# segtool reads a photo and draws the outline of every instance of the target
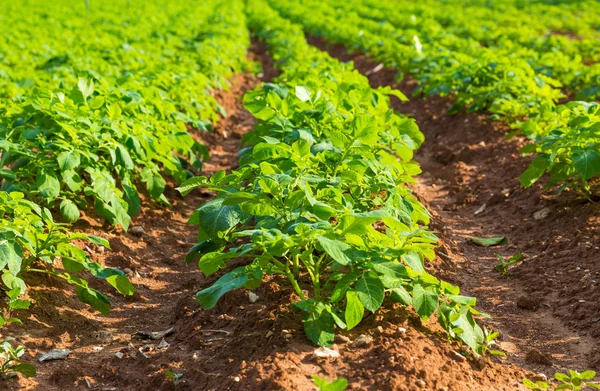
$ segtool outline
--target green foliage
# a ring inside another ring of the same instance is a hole
[[[600,383],[592,382],[596,375],[595,371],[588,370],[581,373],[570,369],[568,374],[558,372],[554,374],[554,381],[551,380],[547,382],[541,381],[534,382],[526,378],[523,380],[523,384],[530,389],[537,391],[548,390],[572,390],[576,391],[588,388],[589,389],[600,389]]]
[[[88,241],[94,244],[109,247],[108,243],[105,239],[81,233],[75,233],[68,231],[64,224],[56,223],[48,209],[42,208],[34,203],[25,199],[22,193],[14,192],[10,193],[0,192],[0,224],[0,269],[2,281],[8,290],[8,309],[26,309],[30,303],[17,297],[26,293],[26,282],[23,275],[28,272],[39,272],[53,275],[62,279],[75,286],[77,297],[103,314],[109,313],[110,303],[106,296],[89,286],[88,281],[79,275],[85,271],[97,278],[104,279],[120,293],[127,296],[133,295],[135,289],[123,272],[117,269],[103,267],[99,264],[91,261],[86,253],[71,242],[78,240]],[[0,327],[6,322],[12,322],[16,320],[8,317],[8,311],[0,320]],[[62,269],[58,269],[57,259],[61,259]]]
[[[415,309],[424,320],[436,313],[439,321],[452,337],[460,339],[475,351],[485,338],[475,319],[475,298],[459,296],[459,288],[439,280],[424,270],[424,259],[433,259],[437,238],[426,229],[430,215],[406,186],[421,169],[412,160],[413,152],[424,140],[413,120],[390,111],[388,94],[403,96],[390,88],[372,89],[366,78],[350,67],[307,44],[298,26],[284,20],[261,0],[248,2],[248,18],[251,29],[268,45],[269,51],[283,72],[278,84],[268,84],[244,96],[245,107],[261,122],[243,138],[248,147],[240,152],[240,167],[229,174],[220,171],[210,178],[194,178],[182,184],[180,191],[185,194],[198,185],[217,193],[217,198],[201,206],[189,220],[199,226],[199,243],[190,250],[186,261],[198,261],[200,269],[207,275],[215,274],[233,258],[248,258],[250,263],[223,275],[216,283],[197,293],[198,302],[205,308],[212,308],[223,294],[240,287],[251,289],[259,285],[265,274],[282,274],[288,279],[299,299],[293,307],[302,313],[306,336],[317,345],[332,345],[336,328],[353,328],[361,321],[365,311],[376,312],[387,295]],[[308,280],[309,295],[305,294],[303,280]]]
[[[598,17],[590,16],[582,23],[579,11],[570,5],[528,5],[525,13],[516,2],[496,2],[493,8],[476,1],[448,1],[441,4],[433,0],[395,3],[372,0],[329,1],[309,0],[301,3],[290,0],[271,0],[270,4],[284,16],[301,25],[308,34],[343,44],[350,50],[361,50],[385,65],[409,74],[420,83],[414,93],[450,95],[454,103],[451,112],[487,111],[529,136],[534,142],[523,150],[527,153],[536,152],[530,167],[521,178],[522,186],[529,187],[546,172],[551,173],[548,187],[558,184],[590,196],[590,181],[600,176],[600,147],[598,142],[597,107],[596,103],[574,102],[563,105],[555,105],[563,95],[561,89],[564,85],[577,95],[577,99],[594,99],[600,96],[598,84],[600,80],[600,51],[597,44],[600,35],[597,30]],[[577,31],[576,38],[559,35],[556,31]],[[536,15],[535,27],[530,22],[530,12]]]
[[[313,381],[320,391],[345,391],[348,385],[348,381],[344,378],[339,378],[334,381],[330,382],[325,379],[318,376],[313,376]]]
[[[508,268],[512,265],[519,262],[523,259],[523,254],[521,253],[514,255],[507,260],[502,255],[494,253],[495,257],[501,262],[495,266],[495,270],[502,274],[502,275],[506,275],[508,272]]]
[[[563,184],[563,188],[570,186],[589,196],[591,190],[590,182],[600,175],[600,107],[597,103],[575,102],[570,102],[565,105],[557,106],[543,106],[538,115],[522,125],[522,131],[535,142],[522,148],[523,153],[537,153],[529,167],[520,178],[523,186],[527,187],[534,183],[546,173],[550,175],[545,187]]]
[[[24,346],[19,346],[15,348],[11,345],[12,338],[4,338],[0,344],[0,378],[5,379],[12,376],[17,373],[21,373],[24,377],[32,377],[36,375],[36,369],[33,365],[20,361],[25,351]]]
[[[26,4],[11,2],[3,15],[12,15],[13,21],[0,24],[2,62],[0,68],[0,190],[21,192],[41,206],[59,210],[64,221],[73,222],[79,218],[80,210],[92,203],[97,214],[127,230],[131,219],[140,209],[140,192],[146,191],[152,199],[169,204],[164,194],[166,174],[181,183],[202,167],[202,159],[208,158],[206,148],[187,133],[187,127],[208,130],[211,122],[226,114],[209,91],[216,88],[228,88],[227,77],[246,68],[246,55],[249,39],[241,2],[211,1],[196,5],[153,2],[122,12],[120,1],[101,2],[89,13],[62,0],[49,4],[37,0]]]

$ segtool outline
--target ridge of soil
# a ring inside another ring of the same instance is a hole
[[[424,99],[412,98],[406,103],[392,96],[392,108],[413,117],[427,139],[415,155],[423,170],[414,189],[417,195],[433,214],[432,228],[440,233],[442,247],[438,251],[441,276],[461,286],[465,292],[478,298],[478,307],[492,316],[488,324],[503,334],[499,345],[508,353],[508,360],[522,367],[552,375],[557,369],[600,370],[600,249],[600,203],[590,203],[569,190],[558,196],[544,190],[540,183],[526,190],[520,186],[519,177],[527,167],[532,157],[523,157],[518,151],[528,141],[520,136],[506,140],[506,135],[510,130],[504,123],[492,121],[486,114],[447,114],[453,102],[447,97],[431,96]],[[355,68],[368,77],[373,87],[390,86],[400,90],[410,98],[418,83],[407,76],[402,82],[396,79],[398,71],[384,67],[360,53],[348,51],[342,44],[330,44],[321,38],[307,37],[310,43],[342,61],[353,61]],[[498,262],[495,252],[506,257],[522,253],[525,261],[511,268],[507,276],[503,276],[494,269]],[[509,244],[488,248],[476,246],[469,238],[505,236]],[[540,350],[545,357],[535,356]]]
[[[204,277],[194,264],[184,265],[183,260],[188,249],[196,243],[196,228],[185,224],[193,210],[214,195],[198,189],[183,198],[168,184],[167,195],[174,207],[144,208],[131,224],[144,228],[145,233],[138,237],[88,219],[79,229],[109,239],[112,249],[103,251],[94,246],[86,248],[96,262],[126,270],[138,290],[131,299],[109,294],[114,309],[106,316],[97,315],[76,299],[72,289],[51,278],[42,277],[31,291],[37,305],[21,313],[24,325],[10,325],[6,332],[27,348],[26,359],[33,362],[37,354],[56,348],[67,348],[74,351],[66,360],[37,363],[38,378],[13,380],[1,384],[11,390],[174,390],[173,381],[165,376],[167,370],[184,375],[177,383],[177,390],[315,390],[310,376],[317,375],[328,378],[347,377],[351,389],[461,391],[474,390],[516,390],[525,372],[513,363],[494,359],[476,359],[447,340],[432,322],[424,324],[410,311],[388,302],[376,315],[368,315],[357,328],[336,339],[339,357],[331,359],[312,359],[314,348],[304,335],[299,314],[290,312],[289,305],[296,299],[284,278],[268,277],[254,292],[259,298],[253,303],[246,290],[240,289],[225,295],[213,310],[201,310],[193,294],[213,283],[219,276]],[[476,178],[477,169],[452,155],[462,149],[439,150],[431,143],[426,143],[418,157],[425,169],[417,193],[434,213],[435,228],[443,232],[445,258],[434,264],[438,274],[459,284],[482,299],[481,306],[495,316],[493,324],[505,332],[503,346],[525,346],[512,333],[502,327],[513,321],[519,327],[523,315],[538,316],[544,308],[530,314],[513,310],[511,301],[504,318],[498,318],[498,289],[507,283],[525,287],[527,282],[516,275],[533,261],[511,271],[512,279],[500,279],[484,266],[494,264],[489,249],[479,261],[479,249],[464,243],[463,237],[472,229],[466,213],[451,221],[447,215],[473,209],[487,187],[475,187],[472,194],[461,187]],[[231,91],[214,93],[229,115],[216,125],[214,134],[193,131],[210,149],[211,161],[205,164],[203,175],[235,168],[241,135],[252,128],[255,119],[241,106],[241,97],[245,91],[277,75],[263,45],[252,43],[251,54],[263,64],[263,76],[238,75],[233,79]],[[434,115],[449,122],[461,117],[443,117],[426,102],[412,101],[417,121],[425,121]],[[159,331],[171,328],[173,332],[164,338],[168,348],[158,349],[161,340],[144,340],[133,335],[139,331]],[[452,129],[432,119],[431,125],[418,123],[431,141]],[[491,204],[482,216],[494,223],[495,204]],[[565,349],[567,342],[554,341],[556,346],[543,345],[540,349]],[[528,194],[516,188],[508,200],[526,198]],[[455,134],[447,144],[455,146],[468,142]],[[359,347],[355,344],[361,334],[374,339]],[[475,142],[478,127],[468,130],[466,139]],[[441,150],[449,161],[443,165],[435,160]],[[521,245],[520,237],[508,232],[512,244]],[[465,269],[470,260],[477,260],[480,268]],[[487,288],[478,282],[484,277],[494,286]],[[491,151],[475,149],[473,157]],[[462,204],[471,197],[475,200],[466,206]],[[467,116],[462,119],[475,120],[477,116]],[[465,257],[453,258],[462,251]]]

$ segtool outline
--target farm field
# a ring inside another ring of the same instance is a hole
[[[600,17],[596,0],[444,0],[406,1],[340,0],[76,1],[16,0],[0,8],[0,389],[10,390],[555,390],[600,389],[600,185]]]

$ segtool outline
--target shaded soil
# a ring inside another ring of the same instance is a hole
[[[442,244],[439,254],[439,273],[445,278],[460,285],[464,292],[479,298],[479,308],[492,315],[491,326],[503,334],[500,345],[509,355],[509,361],[551,375],[557,368],[600,369],[600,251],[600,203],[591,203],[568,191],[558,196],[537,186],[524,190],[519,183],[519,176],[527,167],[531,158],[522,156],[517,152],[527,141],[522,138],[505,139],[509,130],[504,124],[491,121],[486,114],[468,114],[448,115],[447,110],[452,104],[451,99],[434,96],[425,100],[413,97],[406,103],[393,98],[393,108],[414,117],[427,139],[415,157],[424,169],[416,193],[433,214],[432,228],[441,234]],[[373,87],[389,85],[402,91],[410,97],[417,83],[409,78],[400,81],[395,80],[396,71],[384,68],[359,53],[349,53],[342,45],[329,45],[321,39],[309,38],[311,43],[343,61],[353,61],[356,68],[368,75]],[[524,262],[510,268],[507,276],[503,276],[494,269],[498,262],[497,253],[508,258],[519,253],[524,254]],[[469,238],[505,236],[508,243],[492,248],[478,247]],[[550,360],[525,360],[534,347]]]
[[[297,299],[284,279],[268,278],[255,291],[258,298],[254,303],[243,288],[224,296],[213,310],[204,311],[195,302],[194,293],[212,284],[219,276],[204,277],[195,266],[182,263],[188,249],[196,243],[195,227],[185,224],[193,210],[214,195],[198,190],[183,198],[169,184],[167,194],[174,207],[146,206],[131,224],[145,229],[139,237],[88,219],[78,228],[110,240],[112,251],[91,246],[85,248],[96,261],[126,270],[138,291],[131,299],[110,295],[114,310],[107,316],[100,316],[79,302],[70,288],[46,277],[37,279],[32,294],[37,304],[29,311],[21,313],[25,325],[12,325],[5,331],[27,347],[26,358],[31,362],[39,352],[62,347],[74,350],[67,360],[37,364],[39,375],[34,379],[19,379],[0,384],[3,389],[60,390],[174,390],[173,381],[165,377],[166,370],[182,374],[176,390],[314,390],[310,376],[347,377],[353,390],[517,390],[523,376],[529,374],[519,366],[550,373],[550,366],[524,363],[525,356],[535,345],[541,353],[530,357],[549,357],[555,365],[593,366],[591,347],[597,346],[592,313],[596,290],[571,283],[581,272],[596,274],[587,245],[573,246],[579,257],[552,255],[569,249],[562,242],[598,242],[593,230],[598,206],[578,202],[570,194],[555,200],[537,189],[524,191],[518,187],[518,172],[526,162],[514,154],[521,140],[502,142],[502,129],[485,121],[485,116],[446,116],[447,100],[433,98],[426,102],[414,100],[407,104],[394,103],[399,110],[414,115],[428,139],[418,157],[425,172],[415,191],[434,213],[434,227],[443,237],[442,257],[433,264],[437,274],[462,286],[469,293],[481,298],[481,308],[493,314],[492,325],[504,333],[502,347],[510,353],[510,359],[476,359],[443,336],[433,322],[424,324],[410,311],[388,303],[377,315],[368,315],[360,326],[336,340],[337,359],[312,359],[314,348],[304,336],[299,315],[289,310],[289,304]],[[243,74],[234,78],[229,92],[214,92],[230,116],[219,122],[213,134],[191,131],[209,147],[212,159],[205,165],[203,175],[235,168],[241,135],[251,129],[255,120],[241,107],[240,98],[245,91],[277,75],[262,45],[252,44],[252,54],[264,67],[260,78]],[[508,277],[500,277],[494,270],[493,251],[507,255],[521,251],[527,254],[526,263],[511,270]],[[507,235],[510,245],[489,250],[473,246],[466,241],[470,235],[485,236],[493,234]],[[384,70],[370,74],[373,84],[393,84],[393,72]],[[134,335],[139,331],[162,331],[174,329],[161,340],[147,340]],[[542,222],[532,220],[531,213],[545,207],[552,211]],[[360,71],[372,70],[377,65],[353,56]],[[516,303],[520,296],[532,299],[531,309],[518,309]],[[486,210],[476,216],[472,213],[486,202]],[[372,337],[365,345],[355,346],[356,340]],[[550,236],[554,229],[567,232]],[[411,86],[407,83],[400,86],[406,92]],[[333,54],[346,55],[338,47]],[[568,306],[574,298],[577,308]]]

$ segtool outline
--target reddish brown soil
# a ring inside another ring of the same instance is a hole
[[[442,247],[438,253],[443,260],[440,274],[461,285],[466,292],[479,298],[479,307],[492,315],[491,326],[503,333],[501,346],[509,355],[509,361],[550,374],[559,368],[600,369],[600,251],[600,204],[589,202],[568,191],[558,196],[543,190],[541,184],[525,190],[519,185],[519,176],[527,167],[531,157],[522,157],[517,150],[527,142],[520,137],[506,141],[507,126],[493,121],[485,114],[448,115],[447,110],[451,105],[450,98],[430,97],[425,100],[413,97],[408,103],[392,98],[394,108],[415,118],[427,141],[415,156],[424,169],[415,192],[434,214],[433,229],[441,233]],[[369,76],[372,87],[390,85],[401,90],[409,97],[417,84],[409,78],[399,82],[395,81],[396,72],[388,68],[373,73],[378,64],[357,53],[348,53],[341,45],[327,45],[323,40],[311,38],[312,43],[343,61],[354,61],[355,67]],[[520,253],[525,254],[525,261],[510,270],[507,276],[502,276],[494,268],[498,263],[495,252],[507,257]],[[471,244],[470,237],[506,236],[509,243],[489,249]],[[525,361],[525,357],[535,346],[551,358],[553,367]],[[533,214],[543,210],[549,213],[544,219],[536,220]],[[486,209],[476,214],[484,204]]]
[[[12,325],[5,331],[27,347],[26,359],[56,347],[74,350],[67,360],[37,364],[39,377],[0,383],[2,389],[61,390],[174,390],[173,382],[164,376],[167,369],[184,375],[178,382],[177,390],[315,390],[309,377],[316,375],[332,378],[344,376],[356,390],[516,390],[525,372],[517,366],[532,345],[551,355],[555,364],[582,367],[593,362],[584,358],[598,338],[579,337],[567,327],[595,334],[592,300],[597,304],[596,290],[581,288],[575,276],[596,273],[586,242],[598,243],[593,231],[598,206],[576,202],[570,194],[555,201],[542,199],[540,189],[520,190],[516,178],[526,162],[514,155],[519,141],[505,142],[481,116],[448,117],[444,112],[447,101],[434,99],[396,106],[402,111],[413,113],[428,138],[418,158],[426,172],[415,191],[434,211],[434,228],[442,232],[444,257],[434,264],[437,272],[481,299],[481,307],[494,315],[493,326],[504,332],[503,348],[511,353],[509,360],[464,358],[456,352],[468,354],[439,334],[433,322],[423,325],[411,311],[387,304],[377,315],[369,315],[358,328],[337,341],[338,359],[311,359],[314,348],[305,338],[299,316],[288,309],[294,299],[286,280],[270,277],[255,292],[259,299],[252,304],[245,289],[226,294],[213,311],[200,310],[193,295],[213,282],[219,276],[204,277],[193,264],[188,266],[182,262],[188,249],[195,243],[195,227],[185,224],[192,211],[213,195],[198,190],[183,198],[170,185],[167,194],[174,208],[147,205],[133,223],[146,231],[141,237],[109,228],[90,219],[80,229],[109,239],[113,250],[87,249],[95,260],[114,267],[127,268],[138,291],[131,299],[110,295],[114,310],[107,316],[98,315],[79,302],[70,288],[50,279],[38,279],[32,294],[37,303],[31,310],[20,314],[25,321],[23,326]],[[253,126],[253,118],[241,107],[240,96],[261,81],[251,76],[237,76],[230,91],[215,94],[230,115],[218,124],[213,135],[196,133],[210,148],[212,160],[205,165],[204,174],[235,167],[241,135]],[[493,272],[492,251],[467,244],[466,237],[502,234],[509,237],[511,245],[494,249],[504,255],[522,251],[528,255],[527,263],[512,270],[508,279]],[[157,351],[158,342],[133,336],[138,331],[159,331],[174,328],[164,340],[171,346]],[[517,309],[515,302],[520,295],[544,297],[537,311]],[[262,46],[253,45],[253,51],[264,64],[263,81],[277,75]],[[371,75],[374,84],[391,84],[393,73],[381,71]],[[531,220],[531,214],[548,205],[552,214],[541,222]],[[359,348],[350,343],[362,334],[373,336],[373,341]],[[584,242],[583,246],[572,245],[580,258],[558,252],[570,250],[561,243]],[[473,213],[483,201],[489,206],[476,218]],[[374,63],[356,62],[360,70],[373,69]],[[527,364],[527,368],[551,372],[551,368]],[[560,229],[564,231],[555,243],[550,233]],[[569,301],[581,298],[587,301],[571,308]],[[509,197],[494,195],[509,187]],[[570,288],[560,298],[558,292],[564,285]]]

